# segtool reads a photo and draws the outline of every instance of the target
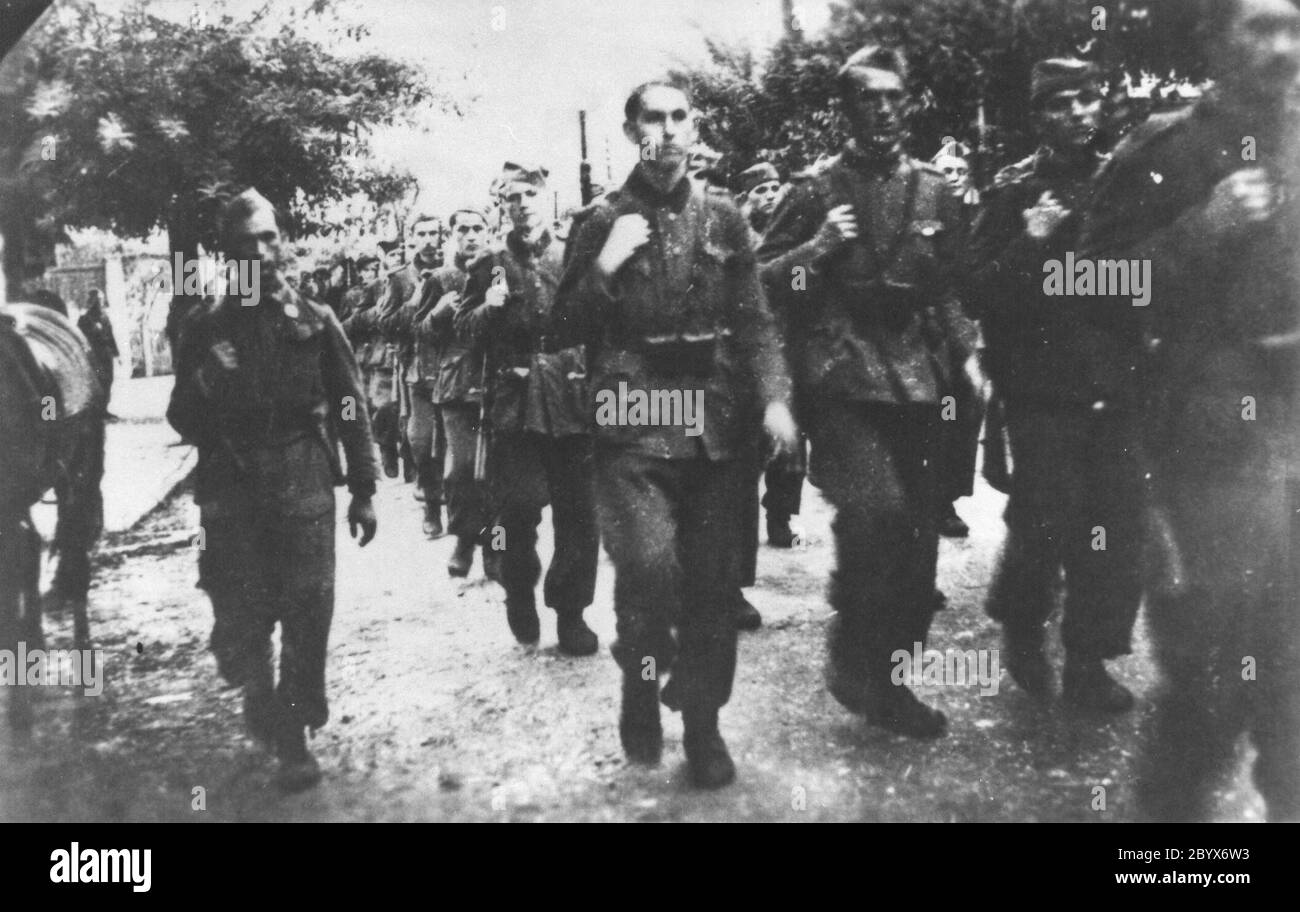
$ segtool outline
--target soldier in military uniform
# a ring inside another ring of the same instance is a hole
[[[488,224],[482,211],[464,208],[451,214],[449,224],[456,250],[452,263],[434,270],[423,279],[413,310],[421,315],[413,319],[413,329],[422,351],[432,359],[421,369],[434,378],[428,395],[442,421],[446,442],[443,488],[447,505],[447,532],[456,537],[456,544],[447,570],[452,577],[466,577],[470,571],[476,544],[481,542],[487,520],[483,485],[474,478],[484,380],[482,342],[475,337],[466,321],[471,313],[487,304],[487,293],[492,282],[494,259],[487,244]]]
[[[563,267],[563,247],[553,239],[541,212],[548,171],[542,167],[506,162],[497,188],[512,227],[492,264],[501,270],[482,307],[466,314],[467,330],[486,345],[489,370],[491,440],[488,474],[492,511],[502,536],[498,575],[506,593],[507,621],[518,642],[536,644],[540,633],[534,591],[542,571],[537,551],[537,530],[545,506],[551,505],[554,531],[554,553],[544,586],[545,603],[556,610],[559,650],[570,655],[590,655],[598,649],[598,639],[582,618],[593,599],[599,546],[592,486],[592,443],[585,354],[581,346],[561,347],[552,310]]]
[[[221,228],[222,249],[228,260],[260,261],[260,301],[208,297],[177,319],[177,380],[168,411],[169,422],[199,451],[195,496],[201,515],[200,583],[212,600],[215,621],[211,642],[221,675],[231,684],[244,687],[246,723],[254,737],[273,743],[280,761],[279,783],[289,791],[309,787],[320,779],[320,769],[307,748],[305,730],[326,724],[325,661],[334,600],[335,486],[346,481],[352,496],[347,518],[362,547],[372,539],[377,525],[371,503],[376,481],[371,432],[356,364],[340,325],[328,307],[301,299],[281,278],[280,235],[274,208],[253,189],[235,198],[224,211]],[[271,636],[277,621],[282,626],[279,686],[274,685]],[[338,463],[337,440],[341,439],[347,458],[346,480]]]
[[[761,504],[765,511],[767,539],[771,546],[790,549],[794,543],[794,534],[790,526],[791,517],[799,514],[805,476],[807,442],[803,437],[794,452],[770,458],[763,472],[764,492]],[[751,238],[756,249],[761,246],[763,234],[767,228],[785,187],[775,167],[764,161],[744,170],[737,179],[742,213],[746,214],[751,228]],[[785,339],[785,332],[778,327],[781,337]]]
[[[441,513],[444,499],[443,478],[446,448],[446,435],[439,408],[433,402],[432,393],[438,374],[438,351],[429,340],[416,337],[415,325],[424,314],[417,316],[423,284],[440,265],[439,221],[431,215],[417,215],[409,227],[416,244],[411,263],[389,275],[386,297],[378,318],[378,325],[386,341],[396,348],[404,387],[405,435],[414,467],[415,497],[424,504],[423,533],[430,539],[443,535]]]
[[[395,394],[396,353],[384,337],[379,326],[379,318],[384,311],[381,306],[388,298],[388,274],[402,268],[400,242],[384,241],[378,245],[383,259],[384,274],[367,286],[360,304],[344,325],[348,336],[355,348],[364,377],[367,404],[375,437],[379,445],[384,474],[391,479],[399,473],[399,403]]]
[[[1130,653],[1130,637],[1141,597],[1142,479],[1137,457],[1134,368],[1141,346],[1132,306],[1116,309],[1110,300],[1096,296],[1059,297],[1045,293],[1044,264],[1077,249],[1092,178],[1102,158],[1096,149],[1102,102],[1097,67],[1079,60],[1060,58],[1038,62],[1033,68],[1031,94],[1041,146],[1033,156],[1000,172],[972,234],[972,271],[968,297],[984,324],[987,369],[1004,404],[1014,470],[1006,516],[1008,535],[989,591],[987,611],[1003,625],[1006,664],[1013,678],[1025,691],[1042,697],[1053,690],[1053,672],[1044,652],[1044,625],[1053,611],[1062,567],[1066,586],[1061,636],[1066,655],[1062,694],[1068,702],[1098,711],[1121,712],[1133,707],[1133,695],[1110,676],[1103,661]]]
[[[940,428],[940,396],[953,365],[966,362],[954,331],[960,317],[949,290],[961,240],[959,205],[937,170],[900,153],[904,60],[891,50],[869,45],[853,55],[837,75],[852,139],[826,169],[795,182],[778,208],[758,253],[768,294],[786,327],[801,422],[811,440],[810,472],[837,512],[833,525],[838,553],[829,599],[837,614],[831,625],[827,677],[830,692],[850,710],[896,732],[925,738],[943,734],[945,716],[921,703],[906,686],[891,684],[892,653],[924,642],[938,600],[935,588],[938,540],[935,472]]]
[[[1300,620],[1297,615],[1298,525],[1297,394],[1300,390],[1300,259],[1300,164],[1296,157],[1300,112],[1290,106],[1300,65],[1300,12],[1287,0],[1240,0],[1209,7],[1203,23],[1217,83],[1190,110],[1154,117],[1128,135],[1104,171],[1083,233],[1083,256],[1146,260],[1151,264],[1151,300],[1140,313],[1149,321],[1149,358],[1140,387],[1149,397],[1142,421],[1156,509],[1172,533],[1162,575],[1150,581],[1147,615],[1165,686],[1157,698],[1152,742],[1139,772],[1138,795],[1144,816],[1158,820],[1203,820],[1212,816],[1212,789],[1231,767],[1237,735],[1247,732],[1257,750],[1253,776],[1272,820],[1300,819]]]
[[[86,308],[77,321],[77,327],[87,339],[94,357],[94,366],[96,375],[104,391],[106,404],[110,402],[114,375],[114,364],[119,355],[119,351],[111,322],[103,306],[103,293],[98,289],[92,289],[88,297]]]
[[[683,712],[685,753],[694,784],[718,788],[734,779],[735,769],[718,729],[718,711],[729,699],[735,666],[737,634],[729,608],[738,584],[739,514],[744,488],[753,482],[751,454],[763,426],[783,446],[792,446],[796,434],[787,403],[789,382],[760,284],[745,221],[727,198],[704,192],[686,176],[687,153],[696,137],[696,114],[686,92],[670,85],[650,82],[635,89],[625,105],[625,136],[642,149],[642,157],[622,188],[608,193],[577,230],[556,307],[569,341],[587,343],[596,411],[596,492],[601,535],[614,566],[618,642],[611,649],[624,674],[620,736],[629,759],[657,764],[662,750],[658,679],[670,671],[662,702]],[[689,426],[622,421],[609,409],[610,399],[627,390],[702,400],[702,420]]]

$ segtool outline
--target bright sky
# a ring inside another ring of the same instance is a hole
[[[419,206],[442,214],[467,202],[485,203],[488,186],[505,160],[521,155],[549,166],[553,190],[559,191],[561,208],[578,203],[578,110],[587,109],[589,150],[595,181],[606,184],[606,140],[615,185],[623,180],[636,152],[621,134],[622,106],[629,89],[677,64],[705,60],[704,35],[729,44],[765,49],[781,35],[781,0],[370,0],[347,9],[346,17],[363,19],[373,31],[367,45],[387,54],[419,63],[457,98],[476,96],[464,118],[448,115],[430,116],[428,135],[409,130],[388,131],[376,138],[379,156],[413,172],[421,182]],[[809,31],[817,31],[827,22],[831,0],[796,0],[796,13]],[[188,18],[195,0],[155,0],[154,7],[169,18]],[[234,0],[226,5],[232,11],[256,8],[249,0]],[[125,0],[112,0],[101,5],[119,8]]]

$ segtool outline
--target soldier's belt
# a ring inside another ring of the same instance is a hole
[[[715,364],[718,345],[731,335],[730,330],[723,329],[714,331],[652,335],[635,338],[629,348],[640,353],[652,371],[665,374],[685,374],[704,376],[712,374]]]

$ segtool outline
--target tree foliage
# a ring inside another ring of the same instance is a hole
[[[909,152],[929,158],[948,134],[980,147],[985,157],[1002,161],[1029,151],[1029,76],[1036,59],[1071,54],[1098,62],[1115,85],[1151,76],[1166,84],[1206,78],[1207,70],[1198,32],[1203,4],[1195,0],[853,0],[834,6],[828,27],[821,35],[789,35],[761,56],[710,43],[708,64],[674,74],[690,84],[703,117],[703,139],[725,156],[721,167],[733,174],[761,158],[793,172],[838,149],[845,139],[833,78],[845,59],[863,44],[878,42],[901,48],[909,60]],[[982,106],[985,130],[977,136],[976,124]]]
[[[287,214],[296,232],[320,228],[314,216],[327,201],[362,193],[384,204],[412,191],[414,178],[372,164],[370,138],[375,127],[409,122],[421,106],[449,101],[434,94],[420,69],[360,49],[366,30],[344,25],[332,0],[317,0],[302,8],[268,4],[242,19],[219,7],[213,18],[176,22],[155,14],[147,0],[140,0],[120,13],[104,13],[88,0],[66,0],[42,20],[29,38],[13,84],[1,95],[0,204],[12,224],[18,212],[47,233],[63,227],[98,227],[136,238],[166,227],[173,250],[191,256],[200,244],[213,249],[219,206],[231,195],[253,185]]]

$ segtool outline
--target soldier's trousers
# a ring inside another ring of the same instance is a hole
[[[978,391],[966,380],[963,373],[960,383],[954,384],[949,393],[954,398],[955,418],[942,422],[941,464],[939,484],[941,503],[950,503],[973,492],[980,433],[984,417],[984,403]]]
[[[246,483],[201,503],[200,584],[208,593],[214,609],[214,625],[211,643],[221,673],[231,685],[272,684],[272,634],[277,622],[281,627],[280,677],[276,693],[283,708],[295,723],[316,728],[328,720],[325,680],[326,654],[334,604],[335,532],[333,480],[323,448],[315,439],[303,438],[287,446],[243,454],[252,469]]]
[[[525,432],[498,435],[493,441],[490,468],[493,511],[504,535],[504,548],[500,553],[500,576],[508,598],[531,599],[542,570],[537,550],[538,530],[544,507],[551,505],[554,536],[554,551],[543,588],[545,605],[561,610],[586,608],[593,600],[599,548],[599,540],[594,499],[592,439],[586,434],[556,438]],[[496,530],[486,538],[486,546],[496,547]]]
[[[441,408],[432,402],[430,390],[422,383],[408,384],[410,409],[407,425],[407,433],[416,470],[416,481],[425,494],[427,503],[442,503],[444,499],[443,475],[446,458],[446,432],[442,422]]]
[[[601,536],[615,569],[615,604],[617,639],[610,652],[624,671],[643,675],[651,660],[658,680],[669,670],[682,709],[706,711],[724,706],[730,696],[735,667],[737,634],[730,610],[739,581],[737,567],[740,544],[739,510],[745,487],[754,483],[753,464],[746,460],[710,461],[703,458],[667,460],[596,442],[596,497]]]
[[[1258,752],[1252,776],[1266,803],[1269,820],[1300,821],[1300,623],[1296,595],[1300,572],[1300,483],[1286,481],[1281,461],[1251,478],[1208,477],[1203,471],[1165,479],[1161,497],[1188,575],[1186,592],[1149,595],[1147,617],[1163,682],[1155,701],[1150,746],[1139,771],[1138,794],[1144,817],[1172,822],[1212,818],[1212,790],[1234,766],[1236,740],[1246,732]]]
[[[1135,456],[1136,430],[1133,414],[1111,409],[1096,411],[1085,405],[1052,404],[1041,406],[1007,401],[1007,429],[1014,463],[1012,488],[1006,510],[1007,538],[990,586],[987,607],[988,615],[1004,624],[1009,635],[1036,635],[1055,607],[1061,572],[1065,573],[1066,590],[1061,635],[1067,654],[1084,659],[1102,659],[1130,653],[1130,638],[1142,594],[1141,572],[1144,492],[1142,473]]]
[[[838,669],[872,684],[888,687],[892,652],[897,649],[913,650],[913,643],[924,643],[934,611],[938,539],[936,520],[936,463],[940,430],[939,405],[899,405],[823,399],[809,409],[810,471],[836,512],[832,527],[836,544],[836,563],[829,590],[829,602],[838,614],[830,633],[829,659]]]
[[[783,453],[771,459],[763,475],[765,492],[761,503],[768,516],[785,520],[800,513],[803,484],[805,480],[806,451],[807,441],[801,435],[798,453]]]
[[[486,507],[483,485],[474,480],[474,465],[479,423],[480,405],[470,402],[449,402],[440,405],[447,440],[444,476],[444,490],[448,514],[447,532],[456,537],[468,537],[479,540],[486,524]]]
[[[382,452],[396,452],[400,441],[400,432],[399,403],[393,393],[393,368],[371,368],[367,378],[367,394],[371,411],[373,433]]]

